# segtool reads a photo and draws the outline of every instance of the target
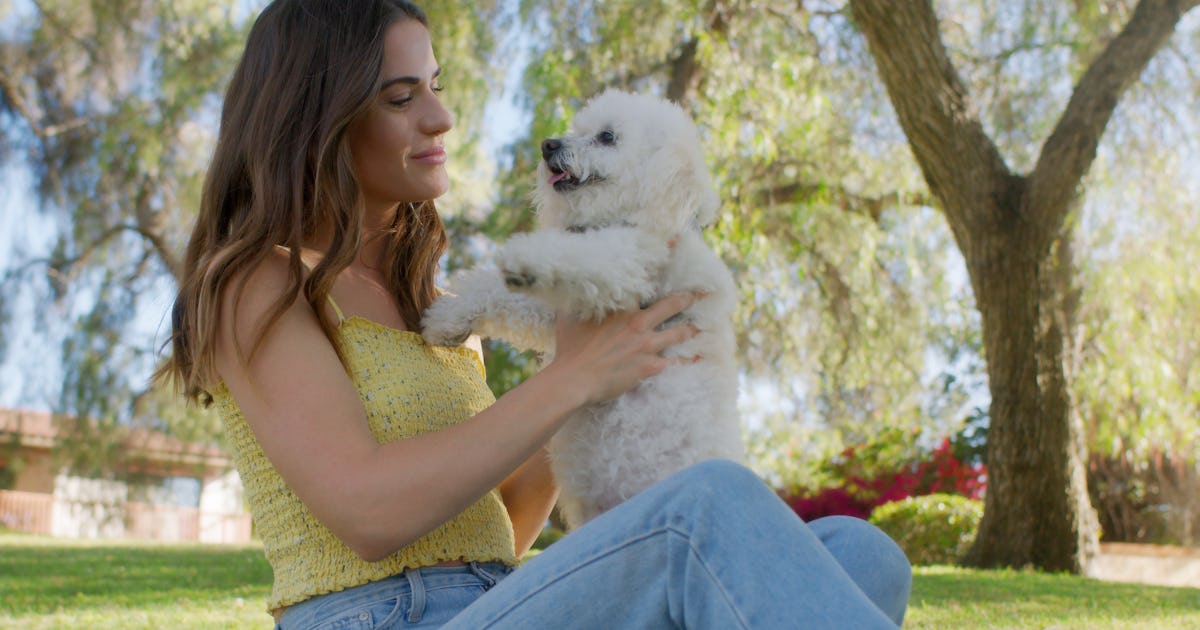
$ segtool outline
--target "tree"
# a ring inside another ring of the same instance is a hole
[[[89,418],[94,421],[62,423],[69,462],[95,469],[110,455],[111,429],[137,415],[145,387],[135,375],[146,374],[156,355],[153,341],[132,326],[148,300],[168,290],[179,270],[181,245],[196,199],[212,120],[211,99],[230,70],[243,32],[231,10],[202,2],[141,0],[78,2],[43,0],[31,4],[31,11],[8,16],[14,23],[0,41],[0,123],[11,150],[0,158],[30,170],[35,183],[28,210],[49,218],[57,228],[49,254],[24,250],[4,279],[5,294],[34,300],[38,311],[58,315],[41,319],[39,333],[60,344],[61,386],[53,406],[58,418]],[[39,356],[38,365],[54,365],[52,357]]]
[[[992,404],[988,443],[989,484],[984,517],[967,562],[980,566],[1036,566],[1050,570],[1083,571],[1097,544],[1096,516],[1088,501],[1083,467],[1084,449],[1080,421],[1071,397],[1074,372],[1071,330],[1077,302],[1070,217],[1079,200],[1079,187],[1094,159],[1099,141],[1118,101],[1168,39],[1182,15],[1198,3],[1194,0],[1141,0],[1120,32],[1102,47],[1079,78],[1069,100],[1028,174],[1014,173],[986,131],[943,42],[932,0],[850,0],[853,18],[865,37],[914,155],[964,257],[982,318]]]

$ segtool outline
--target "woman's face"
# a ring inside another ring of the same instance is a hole
[[[368,210],[390,209],[398,203],[417,202],[433,199],[445,193],[449,185],[445,164],[444,134],[452,128],[453,118],[437,97],[439,67],[433,53],[429,33],[425,26],[413,19],[404,19],[392,24],[386,31],[382,69],[382,88],[368,112],[348,128],[348,140],[357,177]]]

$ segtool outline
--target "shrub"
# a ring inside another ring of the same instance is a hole
[[[879,506],[872,513],[869,520],[897,542],[914,565],[943,564],[954,563],[967,551],[975,536],[984,509],[981,501],[960,496],[940,493],[908,498]]]
[[[832,515],[846,515],[865,519],[879,506],[910,497],[942,493],[956,494],[973,499],[981,498],[986,488],[986,467],[981,464],[969,464],[957,458],[950,440],[945,438],[936,448],[912,460],[899,464],[879,456],[894,436],[885,437],[862,445],[847,448],[839,455],[822,465],[833,484],[819,488],[793,488],[781,491],[780,496],[805,521]]]
[[[1194,546],[1200,543],[1200,473],[1200,465],[1195,458],[1153,450],[1147,455],[1140,455],[1131,450],[1118,454],[1094,453],[1089,456],[1087,484],[1091,500],[1098,513],[1102,533],[1101,542],[1130,542]]]

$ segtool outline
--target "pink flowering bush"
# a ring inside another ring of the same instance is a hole
[[[844,515],[867,519],[876,507],[911,497],[937,493],[963,496],[972,499],[982,498],[986,485],[986,466],[967,463],[956,457],[950,439],[944,439],[936,448],[913,459],[897,463],[888,457],[895,449],[888,437],[897,437],[886,432],[880,440],[848,448],[823,466],[832,481],[821,488],[796,488],[780,492],[781,497],[806,521],[824,516]]]

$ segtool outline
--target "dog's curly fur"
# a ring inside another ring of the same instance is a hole
[[[441,297],[425,313],[422,324],[424,338],[433,345],[455,345],[472,333],[505,340],[516,347],[553,355],[555,309],[598,320],[611,312],[634,310],[673,292],[696,291],[707,295],[666,325],[691,321],[701,333],[664,353],[670,357],[700,357],[700,361],[674,366],[613,401],[577,411],[550,442],[551,463],[561,488],[560,505],[569,525],[574,528],[687,465],[709,458],[742,459],[744,451],[736,407],[737,374],[731,317],[735,306],[735,288],[728,269],[704,242],[699,229],[715,220],[720,203],[704,161],[697,129],[678,106],[651,96],[608,91],[588,103],[575,117],[571,135],[544,141],[535,200],[540,218],[539,230],[512,237],[497,255],[497,268],[479,268],[454,277],[450,286],[454,293]]]

